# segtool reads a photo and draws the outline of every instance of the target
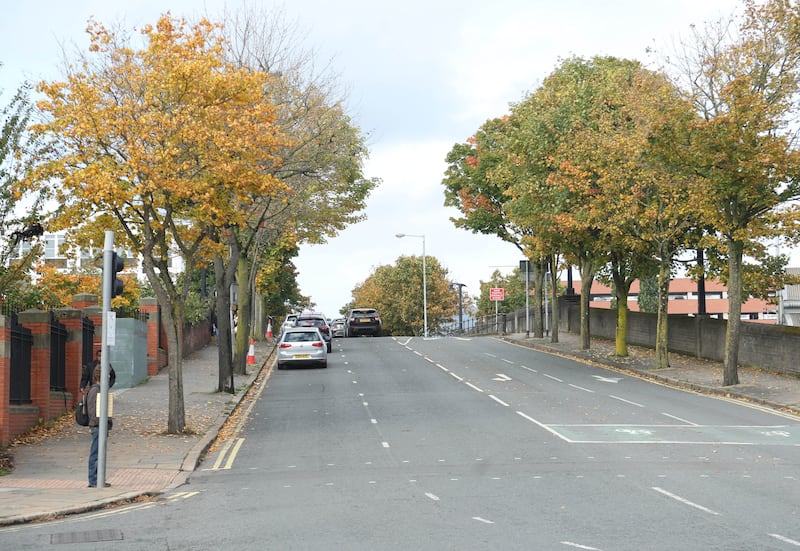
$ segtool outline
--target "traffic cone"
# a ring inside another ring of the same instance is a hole
[[[249,351],[248,350],[247,363],[249,365],[254,365],[256,362],[255,357],[254,340],[251,336],[250,342]]]
[[[268,323],[266,333],[266,338],[269,339],[273,338],[273,333],[271,320],[269,320]]]

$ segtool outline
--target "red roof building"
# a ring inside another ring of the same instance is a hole
[[[697,283],[689,278],[675,278],[670,282],[669,293],[668,314],[675,314],[694,315],[698,313],[698,298]],[[718,280],[705,280],[706,314],[721,319],[727,319],[729,305],[727,288]],[[742,306],[742,319],[748,321],[775,324],[778,317],[778,305],[757,298],[749,298]],[[595,280],[591,286],[590,307],[611,309],[613,296],[611,288]],[[638,303],[639,281],[635,280],[631,286],[628,298],[628,307],[630,311],[639,311]],[[576,294],[580,294],[581,286],[581,280],[573,281],[573,286]],[[566,288],[566,282],[562,282],[562,287]]]

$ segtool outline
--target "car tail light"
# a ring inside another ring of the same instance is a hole
[[[317,341],[312,343],[312,346],[317,347],[322,347],[324,346],[322,342]]]
[[[280,348],[289,348],[293,345],[284,342],[280,344]]]

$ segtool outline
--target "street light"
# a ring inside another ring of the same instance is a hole
[[[427,307],[427,294],[426,271],[425,237],[424,234],[419,235],[400,233],[396,234],[396,238],[413,237],[422,238],[423,252],[422,256],[423,260],[423,306],[424,328],[424,337],[427,338],[428,334]]]
[[[463,334],[463,320],[462,291],[466,284],[453,282],[451,285],[451,289],[455,290],[456,286],[458,289],[458,305],[459,327],[459,333]]]

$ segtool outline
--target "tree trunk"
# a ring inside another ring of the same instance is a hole
[[[594,274],[594,265],[592,261],[587,259],[581,259],[579,268],[582,282],[580,304],[581,304],[580,315],[580,349],[587,350],[590,348],[591,339],[590,332],[590,297]]]
[[[177,318],[169,309],[161,307],[165,318],[165,330],[168,348],[168,382],[169,392],[168,434],[179,434],[183,433],[186,423],[183,385],[182,376],[182,316]]]
[[[536,338],[543,338],[544,334],[544,329],[542,313],[543,311],[543,298],[542,289],[544,277],[544,273],[543,266],[541,261],[531,262],[531,268],[533,279],[533,303],[532,308],[534,313],[533,326],[533,336]]]
[[[556,269],[558,262],[556,255],[550,255],[549,262],[551,267],[550,274],[550,280],[551,306],[552,310],[551,337],[551,343],[559,343],[559,310],[558,305],[559,287],[558,274]]]
[[[738,371],[738,358],[741,322],[742,281],[741,277],[743,250],[743,243],[728,238],[728,266],[729,270],[728,293],[729,308],[726,335],[723,380],[723,386],[727,386],[739,384]]]
[[[620,272],[618,268],[613,274],[614,286],[614,293],[617,311],[617,318],[615,336],[615,355],[623,357],[628,356],[627,341],[627,331],[628,309],[627,303],[629,287],[629,284],[624,276]]]
[[[668,314],[669,288],[671,277],[670,268],[670,264],[663,260],[659,266],[658,281],[658,306],[655,351],[656,351],[656,369],[663,369],[669,367],[668,342]]]
[[[238,300],[237,304],[239,314],[237,331],[235,337],[235,348],[233,364],[234,373],[241,375],[246,374],[246,360],[249,349],[249,340],[251,336],[252,298],[249,286],[250,278],[249,262],[245,258],[240,257],[237,268],[237,280],[239,283]]]
[[[230,294],[238,262],[238,248],[231,246],[231,256],[226,259],[218,255],[214,255],[214,265],[216,281],[217,313],[219,333],[218,362],[219,367],[218,374],[218,391],[235,393],[232,362],[233,354],[231,315],[231,306]]]

